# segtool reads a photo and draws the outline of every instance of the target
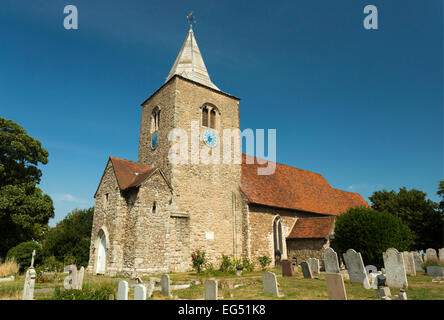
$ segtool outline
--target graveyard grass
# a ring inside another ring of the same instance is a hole
[[[278,277],[279,292],[285,295],[280,298],[264,294],[261,278],[250,278],[254,276],[261,276],[262,270],[249,273],[244,273],[242,277],[237,277],[233,275],[219,274],[212,276],[198,275],[194,272],[184,273],[169,273],[172,284],[185,283],[190,280],[199,280],[201,284],[191,286],[190,288],[172,291],[173,297],[169,298],[161,295],[160,291],[155,291],[149,300],[164,300],[177,298],[182,299],[202,299],[204,294],[204,282],[206,278],[216,278],[219,282],[219,297],[228,300],[328,300],[326,288],[325,276],[322,272],[318,278],[310,279],[304,279],[300,270],[294,277]],[[432,283],[433,277],[427,276],[422,272],[418,272],[417,276],[407,276],[409,285],[407,295],[409,300],[442,300],[444,296],[444,283]],[[60,274],[47,282],[36,282],[35,287],[36,291],[35,300],[57,299],[53,289],[57,286],[62,287],[65,274]],[[118,279],[109,278],[101,276],[86,276],[84,283],[84,291],[100,290],[104,288],[114,290],[114,297],[117,297]],[[24,281],[24,276],[19,276],[13,281],[0,283],[0,299],[21,299]],[[345,281],[348,300],[378,300],[374,290],[365,290],[362,285]],[[134,296],[134,288],[130,286],[129,297],[130,301]],[[391,288],[392,297],[397,295],[399,289]],[[234,289],[229,288],[236,284],[244,285]],[[277,274],[281,274],[280,270],[271,270]],[[147,283],[148,277],[143,277],[144,282]],[[224,278],[237,279],[235,280],[224,280]]]

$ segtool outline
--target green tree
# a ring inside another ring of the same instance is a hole
[[[42,249],[40,245],[33,241],[27,241],[29,242],[24,242],[10,249],[7,254],[7,259],[11,259],[14,258],[20,266],[20,271],[22,272],[31,265],[32,253],[34,249],[36,252],[34,263],[34,267],[38,265],[42,262]]]
[[[50,229],[47,233],[43,245],[43,252],[45,257],[55,256],[58,261],[63,262],[74,262],[78,267],[82,266],[87,267],[89,259],[89,254],[94,211],[93,207],[88,209],[76,209],[71,212],[61,221],[55,227]]]
[[[370,208],[352,208],[337,218],[335,225],[335,240],[340,252],[344,253],[349,249],[353,249],[361,253],[364,264],[372,264],[378,267],[383,267],[383,252],[392,247],[398,249],[398,251],[404,251],[408,249],[412,242],[413,234],[406,224],[399,218],[391,214],[374,210]]]
[[[33,240],[39,241],[48,227],[48,220],[54,216],[54,208],[51,198],[43,193],[37,186],[42,174],[37,165],[48,163],[48,152],[42,148],[40,141],[30,137],[22,127],[10,120],[0,118],[0,257],[4,257],[9,249],[22,242]]]
[[[441,214],[443,214],[444,210],[444,180],[441,180],[439,183],[437,194],[441,197],[441,200],[439,204],[439,207],[441,211]]]
[[[397,194],[394,190],[390,191],[383,190],[375,192],[369,199],[371,200],[373,209],[382,212],[387,212],[402,219],[407,224],[414,234],[414,242],[410,249],[420,250],[424,250],[428,248],[441,248],[443,241],[443,214],[438,209],[438,205],[434,202],[426,198],[426,193],[415,189],[408,190],[403,186]]]

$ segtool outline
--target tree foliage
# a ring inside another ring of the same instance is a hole
[[[89,259],[89,254],[94,210],[92,207],[88,209],[76,209],[71,212],[61,221],[55,227],[50,229],[46,235],[43,245],[44,250],[44,254],[46,257],[55,256],[58,261],[64,262],[70,259],[75,261],[68,261],[73,262],[79,267],[82,266],[87,267]]]
[[[402,251],[408,250],[409,246],[411,245],[413,236],[411,231],[405,223],[399,218],[391,214],[374,210],[370,208],[352,208],[337,218],[335,226],[335,240],[340,251],[343,253],[352,248],[361,254],[365,264],[372,264],[378,267],[383,267],[383,252],[392,247]]]
[[[48,164],[48,152],[42,148],[40,141],[30,137],[22,127],[10,120],[0,118],[0,256],[5,256],[8,250],[20,243],[31,240],[40,240],[44,232],[48,227],[48,220],[54,216],[54,209],[52,201],[48,195],[44,195],[37,185],[40,181],[42,173],[38,166],[40,164]]]
[[[31,265],[32,253],[34,249],[36,252],[34,263],[34,267],[38,265],[42,262],[42,249],[40,245],[33,241],[27,241],[20,244],[10,249],[7,254],[7,259],[12,259],[13,257],[20,266],[20,271],[22,272]]]
[[[390,191],[385,190],[376,192],[369,198],[372,203],[372,208],[381,212],[387,212],[403,220],[407,224],[414,234],[414,242],[410,249],[419,250],[424,250],[428,248],[433,248],[437,249],[442,247],[443,241],[443,213],[438,210],[438,205],[434,202],[426,198],[426,193],[415,189],[407,190],[404,186],[397,194],[394,190]]]

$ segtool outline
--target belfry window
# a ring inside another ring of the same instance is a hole
[[[208,125],[208,109],[207,107],[203,107],[202,112],[202,126],[203,126],[207,127]]]
[[[155,215],[157,208],[157,201],[155,201],[153,202],[152,213],[154,213]]]
[[[217,116],[219,113],[216,107],[210,106],[205,106],[201,108],[202,122],[202,126],[207,127],[214,129],[216,129],[217,125]]]
[[[159,130],[160,124],[160,110],[157,106],[153,111],[151,117],[151,133],[152,133]]]

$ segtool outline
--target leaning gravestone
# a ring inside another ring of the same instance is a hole
[[[409,275],[416,276],[416,270],[413,255],[411,252],[404,251],[406,252],[402,252],[406,274]]]
[[[135,286],[134,291],[134,300],[146,300],[147,293],[147,289],[146,289],[145,285],[141,284],[139,284]]]
[[[364,266],[361,254],[357,252],[353,249],[349,249],[343,254],[347,270],[350,278],[350,282],[355,283],[362,283],[360,284],[368,283],[368,278]]]
[[[439,259],[442,261],[444,261],[444,248],[440,248],[439,251]]]
[[[285,277],[289,277],[293,276],[293,269],[292,262],[289,260],[282,260],[281,264],[282,268],[282,276]]]
[[[67,277],[65,277],[64,282],[64,286],[65,290],[73,290],[77,289],[77,270],[76,265],[68,265],[66,266],[65,266],[64,270],[65,274],[67,272],[69,273]]]
[[[340,273],[337,254],[333,249],[329,247],[330,248],[325,249],[323,256],[324,260],[325,272],[328,273]]]
[[[206,280],[204,286],[204,300],[217,300],[218,298],[218,282],[215,280]]]
[[[36,272],[33,267],[31,267],[26,271],[25,281],[23,293],[22,300],[33,300],[34,293],[34,289],[36,276]]]
[[[84,277],[85,267],[84,269],[83,265],[78,273],[77,278],[77,288],[78,290],[82,290],[83,285],[83,281]]]
[[[119,282],[118,287],[118,296],[117,300],[128,300],[128,282],[124,280],[123,280]]]
[[[414,251],[412,253],[414,261],[416,271],[420,271],[424,272],[425,271],[422,266],[423,262],[423,260],[421,256],[418,252]]]
[[[303,261],[301,264],[301,267],[304,278],[309,278],[309,279],[313,278],[313,277],[310,266],[307,262]]]
[[[310,258],[308,259],[308,263],[310,266],[310,270],[311,268],[312,275],[314,275],[318,276],[320,272],[320,268],[319,259],[315,258]]]
[[[426,250],[425,260],[427,261],[430,260],[434,260],[438,259],[437,254],[435,249],[431,248],[430,248]]]
[[[276,276],[274,273],[270,272],[264,272],[262,276],[263,282],[264,293],[276,296],[280,296],[279,293],[278,289]]]
[[[168,275],[167,274],[163,274],[161,278],[161,291],[162,295],[166,296],[170,296],[170,279]]]
[[[328,297],[329,300],[347,300],[347,297],[343,279],[342,274],[338,273],[327,273],[325,274]]]
[[[365,270],[367,274],[373,273],[374,274],[378,272],[377,267],[373,265],[367,265],[366,267],[365,265]]]
[[[402,254],[398,252],[398,250],[394,248],[390,248],[385,252],[383,254],[384,265],[386,273],[387,283],[388,287],[403,288],[407,288],[408,284],[406,274],[404,262]]]

